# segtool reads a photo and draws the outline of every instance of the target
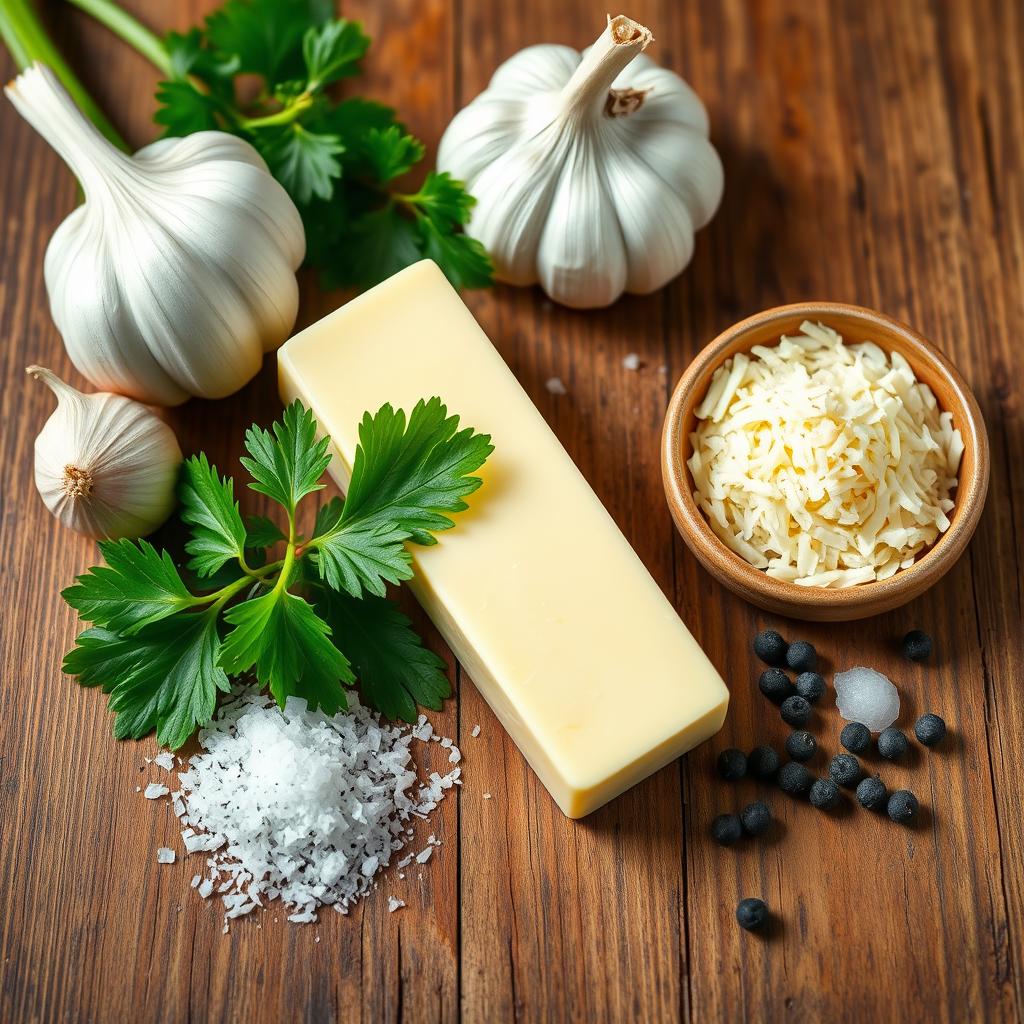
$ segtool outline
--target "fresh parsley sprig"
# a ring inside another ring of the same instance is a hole
[[[331,714],[346,707],[345,688],[360,683],[365,701],[389,717],[415,721],[417,704],[437,710],[450,690],[442,661],[426,648],[396,604],[386,597],[387,588],[413,576],[408,544],[436,544],[435,533],[455,526],[449,515],[467,509],[466,498],[482,484],[476,473],[492,451],[489,437],[460,426],[437,397],[418,403],[409,416],[387,405],[363,418],[347,498],[333,498],[319,508],[310,536],[300,534],[299,505],[319,489],[330,459],[328,437],[319,438],[312,413],[295,401],[268,432],[255,425],[246,433],[243,464],[253,478],[248,487],[282,506],[282,524],[261,516],[243,520],[231,478],[222,477],[202,453],[184,462],[179,485],[180,517],[189,529],[187,569],[197,582],[188,586],[171,556],[143,540],[106,541],[99,545],[106,564],[88,569],[62,596],[90,624],[64,659],[64,670],[86,686],[98,686],[108,694],[117,738],[138,738],[156,729],[159,742],[175,750],[214,715],[217,693],[230,690],[230,677],[252,672],[282,706],[289,695],[298,695]],[[284,544],[284,556],[270,561],[270,548]]]
[[[173,137],[211,128],[235,133],[253,144],[298,206],[307,229],[308,261],[320,270],[327,285],[371,286],[420,258],[433,257],[456,287],[480,287],[491,283],[491,263],[481,244],[461,232],[475,200],[447,173],[430,172],[416,191],[396,188],[394,183],[423,159],[424,147],[397,119],[393,109],[360,97],[336,101],[327,92],[337,81],[356,75],[371,42],[359,23],[333,17],[333,3],[322,0],[228,0],[198,28],[164,37],[168,78],[159,86],[156,119]],[[256,76],[258,84],[253,98],[241,101],[238,75]]]

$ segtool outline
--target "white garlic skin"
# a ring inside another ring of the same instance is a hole
[[[612,304],[624,291],[643,294],[657,290],[681,272],[692,258],[695,231],[710,222],[723,192],[723,166],[708,138],[708,115],[698,96],[681,78],[640,53],[652,40],[650,30],[620,15],[612,19],[595,44],[583,53],[558,45],[536,45],[521,51],[497,68],[486,90],[453,118],[440,143],[437,167],[464,181],[477,200],[466,230],[489,250],[499,279],[519,286],[539,283],[553,300],[578,309]]]
[[[63,525],[94,539],[146,536],[165,522],[175,507],[175,486],[183,456],[172,429],[142,404],[123,396],[107,393],[83,395],[45,368],[34,366],[27,371],[50,387],[59,402],[35,441],[35,484],[47,508]]]
[[[222,132],[200,132],[181,139],[160,139],[130,157],[118,151],[83,117],[50,70],[38,64],[27,69],[5,90],[20,112],[45,137],[78,177],[87,200],[56,229],[45,254],[44,274],[53,317],[74,365],[96,388],[121,393],[152,404],[177,405],[192,395],[215,399],[235,392],[259,371],[264,353],[276,348],[289,336],[298,312],[298,289],[295,274],[305,255],[305,233],[296,207],[251,145]]]

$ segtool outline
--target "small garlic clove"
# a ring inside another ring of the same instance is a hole
[[[182,456],[172,429],[142,404],[119,395],[104,393],[84,395],[43,367],[32,366],[26,371],[48,385],[59,402],[38,436],[35,445],[35,484],[47,508],[63,525],[96,539],[144,536],[166,521],[175,505],[174,491]]]

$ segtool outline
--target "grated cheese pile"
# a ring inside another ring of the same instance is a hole
[[[348,712],[333,716],[309,710],[305,700],[290,696],[283,711],[269,698],[253,690],[240,690],[220,709],[212,722],[198,734],[202,752],[192,757],[179,777],[181,790],[170,795],[175,813],[185,828],[181,833],[186,852],[206,855],[206,878],[194,877],[192,885],[205,899],[216,891],[225,906],[225,924],[279,898],[291,909],[290,922],[313,922],[318,908],[328,904],[342,914],[370,888],[373,879],[413,837],[412,818],[424,818],[460,780],[460,767],[443,777],[434,771],[426,782],[419,782],[412,760],[411,741],[438,739],[423,715],[414,728],[384,724],[350,693]],[[439,843],[432,835],[427,849],[415,858],[422,864]],[[460,754],[448,740],[453,763]]]
[[[721,540],[750,563],[777,578],[808,586],[844,587],[887,578],[909,565],[948,528],[963,442],[950,413],[941,411],[929,386],[917,380],[905,358],[868,342],[846,345],[836,330],[804,321],[797,336],[781,338],[777,346],[758,346],[725,362],[715,373],[707,394],[695,413],[700,423],[691,437],[693,454],[688,463],[694,484],[693,498]]]

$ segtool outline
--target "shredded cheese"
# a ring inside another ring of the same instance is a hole
[[[693,498],[719,539],[744,559],[774,577],[807,586],[844,587],[887,578],[909,565],[949,527],[963,442],[950,413],[942,411],[928,385],[918,381],[906,359],[868,342],[847,345],[834,329],[804,321],[798,334],[732,357],[717,370],[696,413],[699,423],[691,438],[693,453],[687,464],[694,484]]]

